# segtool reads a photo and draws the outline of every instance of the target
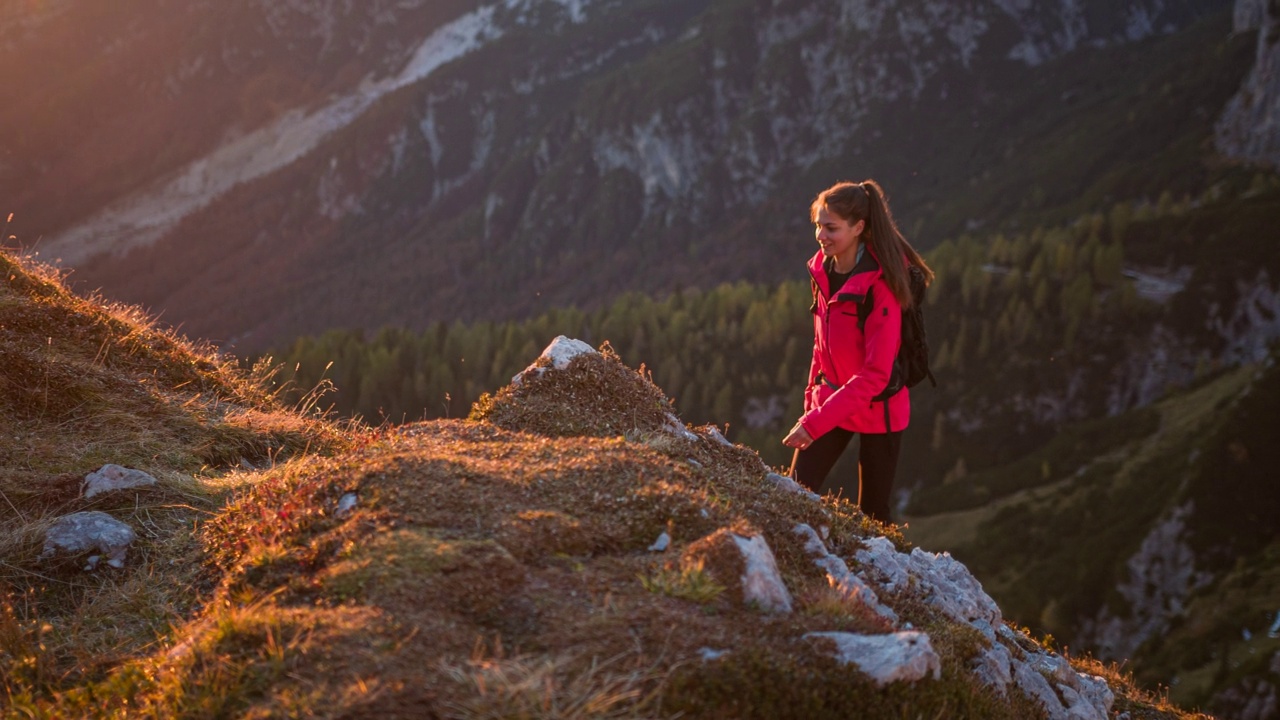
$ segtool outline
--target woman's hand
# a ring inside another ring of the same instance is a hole
[[[797,422],[783,441],[784,446],[792,447],[803,450],[813,443],[813,439],[804,428],[801,423]]]

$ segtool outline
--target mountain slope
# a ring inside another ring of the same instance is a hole
[[[19,236],[49,257],[75,258],[76,281],[152,307],[196,333],[254,348],[303,332],[392,322],[414,326],[445,317],[516,316],[559,305],[596,301],[625,289],[660,290],[706,283],[706,277],[776,281],[804,227],[803,208],[814,191],[839,177],[875,175],[887,181],[909,230],[924,247],[969,224],[1003,224],[1023,214],[1074,205],[1082,197],[1137,197],[1173,183],[1195,187],[1200,143],[1248,67],[1251,43],[1223,40],[1231,24],[1226,2],[1023,5],[980,1],[957,6],[905,1],[888,10],[847,3],[650,2],[622,4],[519,2],[438,10],[404,9],[385,30],[377,13],[333,24],[359,37],[369,22],[393,36],[372,36],[332,83],[296,99],[292,88],[268,118],[236,120],[216,101],[200,126],[230,138],[221,150],[200,143],[167,142],[186,158],[151,176],[160,186],[130,185],[102,216],[103,198],[41,211],[42,179],[17,209]],[[327,68],[350,43],[321,44],[319,29],[301,39],[240,32],[234,42],[295,50],[247,66],[266,73],[316,55]],[[401,64],[437,30],[463,22],[439,56],[456,58],[412,82]],[[129,259],[88,259],[81,245],[127,246],[160,236]],[[295,159],[275,138],[301,126],[329,129],[311,133]],[[1132,171],[1171,147],[1181,149],[1160,173]],[[1082,118],[1117,118],[1130,123],[1082,134]],[[44,152],[34,146],[12,181],[22,182]],[[302,3],[332,21],[337,4]],[[257,137],[265,144],[237,155],[233,145]],[[228,14],[252,25],[257,6]],[[229,188],[215,197],[185,194],[199,188]],[[178,104],[202,107],[198,92]],[[190,214],[158,201],[178,199]],[[75,156],[97,157],[90,146]]]
[[[1175,701],[1223,713],[1222,717],[1248,717],[1244,706],[1277,684],[1273,622],[1276,602],[1274,527],[1280,520],[1272,485],[1274,419],[1280,376],[1273,357],[1261,365],[1247,365],[1165,398],[1150,408],[1115,417],[1105,446],[1095,438],[1049,447],[1018,465],[968,476],[959,482],[989,500],[979,508],[910,519],[910,538],[926,547],[950,549],[968,563],[1012,615],[1074,647],[1087,648],[1105,658],[1129,658],[1135,673],[1144,681],[1168,683]],[[1059,480],[1046,485],[1039,470],[1050,468]],[[1064,437],[1081,437],[1069,428]]]

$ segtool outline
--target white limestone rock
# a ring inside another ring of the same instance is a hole
[[[983,684],[992,689],[998,694],[1002,696],[1006,694],[1008,686],[1013,682],[1012,669],[1012,657],[1008,650],[998,642],[993,642],[991,646],[970,661],[969,667]]]
[[[776,487],[788,492],[798,493],[812,500],[819,501],[821,500],[820,496],[804,487],[793,479],[771,471],[766,476],[767,480]]]
[[[156,485],[157,481],[154,477],[145,472],[112,464],[107,464],[85,476],[82,487],[83,497],[87,499],[103,494],[119,490]]]
[[[925,601],[958,622],[971,623],[981,620],[993,626],[1001,623],[1001,614],[994,600],[983,591],[980,583],[966,568],[947,553],[935,554],[916,548],[908,555],[898,552],[886,538],[878,537],[865,540],[866,548],[857,552],[854,558],[866,567],[868,572],[888,590],[898,592],[914,586],[922,592]]]
[[[648,551],[653,552],[663,552],[668,549],[671,543],[671,539],[670,534],[664,531],[659,536],[655,541],[655,542],[648,547]]]
[[[560,370],[565,369],[572,360],[580,355],[587,354],[599,354],[596,350],[584,342],[561,335],[555,338],[546,348],[535,362],[512,378],[512,385],[520,386],[526,376],[538,377],[547,369],[548,365],[540,365],[540,361],[545,358],[550,361],[549,367]]]
[[[46,560],[58,555],[77,555],[87,552],[96,551],[107,558],[107,564],[115,568],[123,567],[128,548],[138,537],[131,527],[106,513],[95,511],[87,511],[64,516],[55,521],[48,531],[40,560]]]
[[[719,429],[714,426],[710,426],[707,431],[708,436],[714,441],[726,447],[733,447],[733,444],[721,433]]]
[[[345,516],[354,510],[358,504],[358,495],[353,492],[349,492],[340,497],[336,510],[336,516],[340,518]]]
[[[700,436],[690,431],[673,413],[667,413],[667,420],[662,429],[670,434],[685,440],[696,442],[700,440]]]
[[[911,587],[909,557],[899,552],[886,537],[878,536],[862,540],[865,548],[854,553],[855,560],[863,566],[864,572],[889,592],[901,592]]]
[[[1013,672],[1015,685],[1026,695],[1040,704],[1045,710],[1051,720],[1058,720],[1065,717],[1065,708],[1046,678],[1026,663],[1014,663]]]
[[[916,571],[915,576],[920,580],[920,584],[930,590],[926,601],[957,621],[970,623],[980,619],[993,625],[1002,621],[1000,610],[996,603],[982,588],[980,583],[963,564],[954,559],[949,553],[933,554],[916,547],[910,554],[912,566]]]
[[[762,535],[746,538],[732,534],[732,539],[743,556],[745,567],[742,582],[744,601],[755,605],[766,612],[786,614],[792,612],[792,598],[780,576],[774,555]]]
[[[799,524],[792,531],[805,541],[805,549],[817,566],[826,572],[830,585],[838,590],[846,599],[866,605],[895,626],[900,622],[895,612],[881,602],[876,592],[866,583],[849,569],[844,560],[830,553],[817,532],[808,524]]]
[[[862,635],[838,632],[822,632],[808,633],[803,637],[827,640],[835,644],[835,658],[843,664],[854,664],[880,687],[898,681],[913,682],[929,677],[939,679],[941,672],[941,661],[925,633],[917,631],[905,631],[884,635]]]

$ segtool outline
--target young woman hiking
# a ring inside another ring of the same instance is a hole
[[[880,185],[870,179],[860,183],[841,182],[821,192],[809,208],[820,250],[807,263],[814,290],[815,343],[802,416],[782,442],[796,450],[792,471],[794,479],[816,493],[856,432],[860,435],[858,504],[866,514],[883,523],[890,522],[890,496],[898,459],[902,432],[908,425],[910,412],[909,391],[904,387],[886,398],[882,396],[890,381],[901,340],[902,309],[911,307],[909,265],[919,267],[927,285],[934,274],[897,228]],[[866,293],[872,294],[870,304],[864,304]]]

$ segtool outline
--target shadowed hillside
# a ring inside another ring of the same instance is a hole
[[[470,419],[421,423],[377,431],[343,430],[296,409],[281,410],[261,385],[126,312],[70,296],[55,279],[8,259],[4,289],[5,429],[0,447],[26,474],[6,475],[1,561],[7,601],[0,622],[0,674],[5,717],[959,717],[1106,717],[1108,709],[1140,717],[1184,717],[1136,691],[1114,671],[1084,660],[1071,664],[1011,626],[964,568],[944,555],[912,551],[895,529],[878,527],[847,503],[808,496],[710,427],[688,429],[675,418],[663,392],[605,348],[555,360],[481,400]],[[82,570],[83,556],[38,560],[42,521],[92,507],[136,528],[138,537],[121,569]],[[159,484],[84,501],[78,491],[82,473],[107,460],[148,470]]]

